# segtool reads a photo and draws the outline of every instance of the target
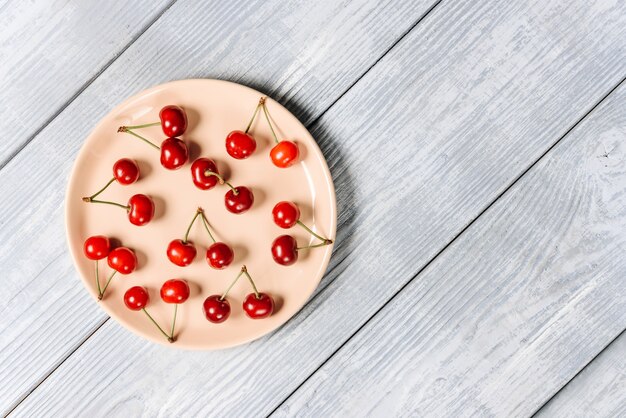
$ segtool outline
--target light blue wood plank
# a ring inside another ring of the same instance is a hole
[[[0,150],[0,167],[52,118],[77,94],[113,60],[168,6],[169,0],[127,2],[119,0],[102,2],[88,1],[26,1],[10,0],[0,6],[0,105],[0,131],[9,136],[3,141]]]
[[[19,407],[15,415],[61,414],[72,409],[87,414],[123,415],[140,407],[149,415],[222,415],[257,416],[271,411],[475,217],[615,84],[624,74],[625,53],[620,42],[626,32],[624,3],[601,2],[592,4],[581,2],[444,2],[330,109],[312,129],[329,161],[337,189],[340,209],[338,243],[321,291],[297,316],[275,333],[250,345],[216,353],[182,353],[146,343],[109,321]],[[102,362],[89,368],[95,358]],[[86,310],[71,308],[72,314]]]
[[[232,2],[209,4],[199,1],[177,3],[21,152],[0,173],[3,196],[1,203],[0,266],[3,284],[0,288],[0,335],[0,381],[12,381],[11,385],[0,385],[0,405],[9,409],[33,388],[107,318],[84,290],[74,270],[66,247],[63,220],[63,204],[66,182],[75,154],[94,124],[118,102],[146,87],[172,79],[198,77],[217,77],[242,82],[265,91],[280,99],[305,121],[314,120],[381,56],[432,5],[430,0],[415,2],[352,2],[345,4],[331,1],[313,2],[275,0],[268,2]]]
[[[538,412],[537,417],[541,418],[546,417],[605,417],[609,418],[626,416],[626,334],[622,333],[618,339],[612,343],[579,374],[571,381]]]
[[[626,258],[626,107],[626,83],[548,154],[421,274],[283,404],[276,416],[413,416],[530,416],[626,327]],[[605,395],[623,403],[625,393]]]

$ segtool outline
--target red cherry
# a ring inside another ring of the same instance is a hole
[[[297,261],[298,257],[297,243],[294,237],[287,235],[281,235],[273,241],[271,250],[274,261],[279,264],[287,266],[293,264]]]
[[[149,301],[149,295],[147,291],[144,287],[139,286],[135,286],[130,288],[125,292],[124,297],[124,302],[127,308],[134,311],[138,311],[142,309],[146,306]]]
[[[84,253],[86,257],[92,260],[99,260],[104,258],[108,256],[110,251],[110,244],[109,240],[106,236],[98,235],[89,237],[84,243]]]
[[[268,317],[273,313],[274,307],[274,302],[272,298],[268,294],[264,293],[258,293],[258,296],[254,293],[249,293],[246,297],[243,303],[243,308],[248,317],[255,319],[260,319]]]
[[[294,164],[298,161],[299,155],[299,151],[298,147],[296,143],[291,141],[283,140],[277,144],[272,148],[270,152],[270,156],[274,165],[280,168],[285,168],[290,166]]]
[[[249,157],[256,150],[256,140],[251,135],[239,130],[235,130],[228,134],[226,138],[226,150],[230,156],[236,159],[244,159]]]
[[[155,210],[154,204],[151,198],[142,194],[136,194],[131,197],[128,202],[128,217],[130,222],[134,225],[141,226],[146,224],[153,218]]]
[[[221,323],[225,321],[230,315],[231,309],[228,300],[222,299],[220,295],[211,295],[204,300],[203,307],[203,311],[206,319],[213,323]]]
[[[202,190],[208,190],[213,188],[219,182],[219,178],[217,176],[210,174],[206,174],[209,172],[219,174],[217,167],[214,161],[208,158],[198,158],[193,163],[191,167],[192,178],[196,187]]]
[[[139,177],[139,168],[135,161],[131,159],[125,158],[119,159],[121,160],[116,161],[113,167],[113,174],[118,183],[125,185],[129,185],[137,181]]]
[[[250,189],[244,186],[240,186],[228,191],[225,195],[225,203],[226,207],[231,213],[238,214],[242,213],[248,210],[252,205],[254,201],[254,197]]]
[[[281,201],[274,206],[272,213],[275,224],[284,229],[287,229],[292,227],[296,224],[300,217],[300,212],[298,206],[292,202],[285,201]]]
[[[197,252],[195,246],[190,242],[185,242],[180,239],[175,239],[170,242],[167,248],[167,256],[170,261],[174,264],[182,267],[187,266],[192,263],[196,256]]]
[[[161,144],[161,152],[160,161],[162,166],[169,170],[176,170],[186,163],[188,156],[188,150],[186,144],[178,138],[171,137],[164,140]]]
[[[109,253],[107,261],[109,266],[110,267],[121,274],[126,275],[132,273],[136,269],[137,261],[134,251],[126,247],[119,247],[114,249]]]
[[[159,114],[162,130],[167,137],[175,137],[184,134],[187,128],[187,119],[185,111],[180,106],[169,105],[162,108]]]
[[[189,286],[185,280],[179,279],[171,279],[163,283],[160,291],[160,295],[163,301],[167,303],[175,304],[179,304],[183,303],[188,299],[190,292]]]
[[[207,261],[210,266],[215,269],[223,269],[230,265],[234,259],[234,255],[233,251],[230,246],[222,242],[216,242],[207,249],[206,256]]]

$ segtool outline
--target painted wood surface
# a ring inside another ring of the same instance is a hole
[[[235,411],[240,415],[258,415],[271,412],[416,274],[615,85],[624,74],[624,50],[619,47],[625,31],[624,3],[602,2],[591,5],[581,1],[564,3],[526,2],[504,5],[497,2],[443,2],[315,123],[311,129],[329,161],[338,192],[340,211],[338,243],[328,274],[315,298],[292,321],[275,333],[250,345],[216,353],[186,353],[182,362],[180,352],[145,343],[109,320],[16,409],[16,415],[62,414],[73,409],[96,414],[119,415],[141,409],[147,415],[197,414],[226,415]],[[72,306],[70,313],[87,316],[90,305],[77,310]]]
[[[622,335],[609,345],[601,354],[570,382],[539,411],[536,417],[579,417],[583,418],[590,417],[621,417],[626,416],[626,334],[622,333]]]
[[[305,416],[456,416],[477,414],[487,416],[530,416],[626,327],[626,260],[623,256],[626,244],[626,82],[551,151],[414,280],[286,402],[276,415],[289,416],[296,412]]]
[[[4,281],[0,291],[0,311],[4,320],[0,323],[0,380],[11,379],[12,385],[0,385],[0,406],[9,410],[23,398],[99,327],[108,318],[87,295],[74,271],[65,240],[63,205],[65,186],[75,155],[92,126],[114,106],[127,97],[147,87],[172,79],[200,77],[221,78],[241,82],[266,92],[279,99],[304,121],[309,123],[320,115],[339,97],[429,9],[431,1],[372,3],[363,1],[340,4],[330,0],[322,2],[242,2],[208,6],[202,1],[176,3],[20,152],[0,173],[0,180],[6,197],[0,202],[1,224],[0,264]],[[18,353],[25,363],[12,361]]]
[[[0,146],[0,167],[4,166],[8,160],[26,144],[47,122],[53,118],[129,45],[169,6],[169,0],[127,2],[119,0],[98,3],[93,1],[25,1],[11,0],[0,6],[0,98],[0,132],[11,135]]]

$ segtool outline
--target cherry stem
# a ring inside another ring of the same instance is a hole
[[[229,286],[220,298],[219,300],[222,301],[226,297],[228,293],[239,279],[241,277],[245,270],[245,266],[243,266],[240,272],[237,276],[231,283]]]
[[[96,197],[109,187],[109,185],[113,183],[116,179],[115,176],[108,181],[104,187],[103,187],[98,191],[94,194],[88,197],[89,200],[93,199]],[[85,200],[85,198],[82,199]]]
[[[255,284],[247,270],[247,269],[245,265],[242,267],[242,271],[245,275],[249,281],[253,288],[255,295],[257,299],[260,299],[259,293],[255,285]]]
[[[161,148],[149,140],[131,130],[130,127],[122,126],[118,128],[118,132],[128,133],[142,140],[153,147],[158,150]]]
[[[263,110],[267,121],[269,125],[271,131],[273,135],[274,139],[276,143],[279,143],[279,141],[272,125],[267,107],[265,103],[265,100],[263,100],[262,107],[263,105]]]
[[[142,310],[147,316],[151,321],[159,330],[166,338],[170,343],[174,342],[174,339],[164,331],[154,319],[147,311],[145,308],[142,308]]]
[[[217,177],[220,184],[225,184],[230,187],[234,194],[234,195],[238,195],[238,191],[232,184],[227,181],[219,174],[215,172],[208,170],[207,169],[204,173],[205,176],[213,176]]]
[[[125,126],[124,128],[128,129],[126,130],[139,129],[149,127],[156,126],[161,124],[160,120],[159,122],[150,123],[146,124],[130,126]]]
[[[332,244],[333,241],[329,239],[323,237],[319,235],[312,230],[299,220],[297,222],[298,226],[299,225],[315,237],[324,242],[323,246],[324,245],[327,245]]]
[[[98,294],[99,296],[102,295],[101,287],[100,284],[99,279],[99,275],[98,260],[95,260],[95,279],[97,284]]]
[[[256,117],[258,113],[259,109],[262,105],[261,101],[264,101],[264,97],[262,97],[259,102],[259,103],[255,109],[254,113],[245,130],[246,135],[250,129],[252,124]]]
[[[202,221],[213,243],[216,243],[216,241],[213,235],[210,230],[209,225],[209,223],[203,211],[201,214]]]
[[[307,246],[303,247],[298,247],[295,249],[300,250],[310,249],[314,248],[321,247],[328,245],[332,243],[333,242],[329,240],[322,243]]]
[[[91,203],[97,203],[113,205],[127,210],[127,212],[130,208],[129,206],[114,202],[109,201],[97,200],[93,199],[90,197],[85,197],[82,199],[84,202]]]
[[[188,236],[193,225],[198,216],[203,212],[202,208],[199,207],[197,210],[195,215],[189,225],[186,231],[183,241],[186,244],[188,241]]]
[[[116,275],[117,271],[114,271],[109,277],[104,287],[100,293],[99,296],[98,300],[102,300],[107,289],[111,281],[115,275]]]
[[[175,304],[173,321],[170,335],[171,342],[175,340],[174,335],[176,321],[178,304]]]

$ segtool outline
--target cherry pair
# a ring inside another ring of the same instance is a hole
[[[300,221],[300,211],[298,207],[294,202],[282,201],[275,205],[272,212],[274,223],[278,226],[284,229],[288,229],[298,224],[316,238],[323,242],[316,244],[298,248],[296,239],[290,235],[282,235],[276,238],[272,244],[271,250],[274,261],[279,264],[287,266],[295,263],[298,258],[298,251],[301,250],[320,247],[332,244],[332,240],[320,236]]]
[[[172,279],[163,283],[160,292],[161,299],[166,303],[170,304],[174,304],[174,314],[170,334],[166,333],[154,318],[147,312],[146,307],[149,302],[149,294],[146,288],[139,286],[135,286],[128,289],[124,295],[124,302],[127,308],[134,311],[143,311],[151,321],[171,344],[175,339],[175,328],[178,306],[183,303],[189,298],[190,290],[186,281],[182,279]]]
[[[121,126],[117,132],[127,133],[137,137],[161,152],[160,158],[160,162],[163,167],[169,170],[176,170],[186,163],[188,156],[188,150],[186,144],[177,137],[181,135],[187,130],[187,117],[185,112],[181,107],[173,105],[169,105],[162,108],[159,114],[160,121],[158,122],[132,126]],[[135,130],[153,126],[161,125],[163,132],[167,137],[159,146],[135,132]]]
[[[118,247],[112,250],[109,238],[101,235],[88,237],[84,244],[84,253],[87,258],[95,261],[95,278],[98,291],[98,300],[102,300],[109,285],[116,273],[126,275],[131,273],[136,269],[137,261],[134,251],[126,247]],[[104,287],[100,287],[99,272],[98,260],[107,258],[108,266],[114,270],[107,280]]]
[[[256,149],[256,141],[254,137],[248,133],[260,109],[262,109],[273,136],[276,144],[270,152],[271,159],[275,166],[282,168],[288,167],[296,163],[299,157],[299,149],[295,142],[287,140],[279,141],[273,126],[266,103],[266,98],[262,96],[245,131],[236,130],[229,133],[226,139],[226,149],[229,155],[236,159],[244,159],[249,157]]]
[[[248,294],[245,298],[243,304],[243,309],[247,316],[253,319],[260,319],[270,317],[274,310],[274,302],[271,296],[265,293],[258,292],[254,282],[247,270],[245,264],[236,278],[222,295],[212,295],[206,298],[203,304],[203,311],[206,318],[213,323],[221,323],[229,318],[231,311],[230,303],[226,297],[232,288],[242,275],[245,275],[249,281],[253,289],[253,293]]]
[[[210,230],[208,221],[202,208],[198,208],[195,215],[192,220],[187,229],[183,239],[175,239],[170,242],[167,249],[167,258],[174,264],[183,267],[188,266],[195,259],[197,252],[195,246],[188,239],[191,228],[199,216],[209,236],[213,242],[208,248],[206,254],[207,263],[214,269],[223,269],[230,265],[234,258],[234,253],[231,247],[222,242],[217,242]]]
[[[209,190],[213,188],[218,184],[225,184],[230,188],[225,195],[225,203],[226,209],[235,214],[240,214],[250,209],[254,201],[254,196],[251,190],[244,186],[235,187],[223,178],[219,172],[216,163],[211,159],[202,157],[195,160],[191,167],[191,172],[193,181],[196,187],[202,190]]]
[[[103,192],[115,181],[122,185],[129,185],[135,183],[138,179],[140,174],[138,166],[134,160],[123,158],[114,163],[113,168],[113,177],[109,180],[105,186],[91,196],[83,197],[82,200],[88,203],[97,203],[113,205],[126,209],[129,221],[133,224],[139,226],[147,224],[154,217],[154,204],[151,198],[143,194],[136,194],[131,197],[126,205],[115,202],[94,199]]]

